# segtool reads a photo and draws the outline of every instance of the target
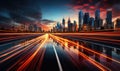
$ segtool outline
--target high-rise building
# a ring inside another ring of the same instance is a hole
[[[94,23],[94,18],[92,17],[90,17],[88,28],[90,31],[93,29]]]
[[[74,32],[74,24],[72,23],[70,23],[70,32]]]
[[[89,22],[89,18],[90,20],[89,15],[89,13],[85,13],[83,19],[83,30],[89,30],[87,29]]]
[[[70,32],[71,28],[71,21],[69,17],[68,22],[68,32]]]
[[[100,23],[99,21],[100,25],[100,29],[104,28],[103,27],[103,19],[100,19]]]
[[[97,9],[95,12],[95,20],[94,29],[97,30],[101,28],[101,24],[100,13],[100,9]]]
[[[79,15],[78,21],[79,21],[78,27],[78,31],[80,31],[82,29],[83,21],[83,12],[84,11],[80,10]]]
[[[84,15],[83,24],[84,26],[84,24],[88,24],[89,22],[89,13],[85,13]]]
[[[57,30],[57,32],[62,32],[62,27],[61,23],[57,22],[56,28]]]
[[[116,28],[116,29],[120,29],[120,19],[119,17],[116,21],[116,26],[115,24]]]
[[[100,19],[100,10],[98,8],[95,12],[95,17],[96,21],[98,19]]]
[[[77,22],[75,20],[73,26],[73,31],[76,32],[77,30]]]
[[[31,24],[29,24],[29,31],[32,32],[33,32],[33,25]]]
[[[65,19],[63,18],[62,22],[63,28],[63,32],[65,32]]]
[[[106,20],[106,29],[112,29],[113,28],[112,17],[112,11],[110,10],[107,11]]]
[[[37,32],[38,28],[36,24],[34,24],[34,32]]]

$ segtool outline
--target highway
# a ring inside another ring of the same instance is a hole
[[[89,32],[90,35],[84,36],[80,34],[59,34],[61,33],[52,34],[48,33],[44,34],[23,34],[25,33],[19,34],[11,34],[7,33],[5,37],[2,33],[2,35],[0,35],[0,44],[0,71],[119,71],[120,63],[120,55],[119,40],[115,38],[120,36],[116,35],[119,33],[117,33],[111,36],[114,36],[112,37],[109,35],[105,35],[109,33],[107,33],[102,36],[97,36],[96,33],[92,36]],[[9,37],[6,36],[9,34]],[[114,33],[110,33],[108,34],[112,34]]]

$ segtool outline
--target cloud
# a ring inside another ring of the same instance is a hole
[[[45,19],[41,20],[42,25],[43,24],[50,25],[51,23],[55,23],[56,21]]]
[[[42,19],[44,20],[41,20],[41,26],[43,30],[48,31],[52,29],[52,27],[56,25],[56,21],[46,19]]]
[[[71,0],[73,1],[69,4],[67,5],[70,7],[74,10],[83,10],[85,12],[89,12],[93,17],[94,15],[95,10],[99,8],[101,12],[101,17],[105,18],[105,15],[102,14],[105,14],[107,9],[112,9],[113,13],[113,17],[115,17],[119,15],[120,17],[119,11],[120,13],[120,0]]]
[[[8,18],[18,23],[22,23],[26,22],[29,23],[33,23],[35,21],[40,21],[42,17],[40,16],[42,16],[41,11],[41,10],[38,4],[35,4],[37,3],[33,0],[16,0],[18,1],[14,0],[1,0],[0,5],[0,17],[4,17],[5,18],[3,19]]]

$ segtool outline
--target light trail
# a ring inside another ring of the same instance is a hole
[[[14,40],[22,38],[29,37],[33,35],[18,35],[20,36],[16,36],[12,37],[14,36],[5,38],[0,38],[0,41],[3,42]]]
[[[111,60],[117,63],[120,63],[120,61],[114,59],[104,54],[102,54],[96,51],[81,45],[80,44],[70,40],[66,39],[56,36],[55,36],[51,34],[47,34],[42,36],[41,36],[33,39],[26,42],[21,43],[10,48],[6,50],[1,52],[0,55],[0,63],[2,63],[6,61],[10,59],[10,58],[14,60],[16,60],[18,61],[13,64],[9,64],[11,65],[7,71],[9,71],[13,69],[13,70],[22,71],[28,70],[28,71],[36,69],[36,71],[40,71],[40,70],[44,56],[45,50],[47,49],[42,49],[43,45],[47,42],[49,36],[54,40],[61,44],[61,45],[65,46],[65,50],[68,49],[67,53],[68,53],[71,58],[72,61],[71,62],[73,61],[73,65],[75,62],[75,65],[80,65],[80,63],[80,62],[75,59],[77,58],[73,58],[75,57],[71,55],[73,54],[70,54],[70,51],[72,51],[72,53],[80,56],[95,67],[96,68],[102,71],[112,71],[108,67],[108,65],[106,68],[106,64],[104,67],[104,64],[101,64],[102,62],[101,63],[97,62],[94,58],[90,57],[86,54],[84,52],[80,51],[77,49],[78,47],[83,49],[84,50],[88,52],[93,54],[98,55],[109,60]],[[55,44],[53,44],[53,47],[57,61],[58,66],[60,71],[63,71],[62,64],[61,66],[60,60],[57,53],[57,47],[56,49]],[[71,45],[78,46],[74,48],[75,49],[69,50],[69,44],[71,47]],[[21,57],[21,58],[17,60],[17,57]],[[23,54],[26,53],[25,55]],[[39,56],[39,60],[38,58]],[[77,63],[78,61],[79,63]],[[40,42],[41,41],[43,42]],[[65,43],[66,42],[68,43]]]
[[[59,59],[57,52],[54,45],[53,46],[53,47],[55,54],[57,61],[59,67],[59,71],[63,71],[62,66]]]
[[[13,68],[13,71],[15,67],[16,69],[22,64],[20,63],[24,63],[33,53],[33,51],[35,51],[38,47],[40,44],[41,43],[37,44],[34,44],[36,45],[31,47],[33,48],[29,51],[25,50],[27,51],[23,52],[23,54],[25,53],[27,54],[23,55],[18,61],[17,59],[17,62],[16,62],[6,70],[8,71],[12,71]],[[42,41],[41,40],[41,42],[42,42]],[[30,47],[29,46],[29,48],[30,48]],[[26,53],[26,52],[27,52],[27,53]]]
[[[80,61],[76,60],[76,59],[71,53],[68,47],[69,46],[65,46],[65,50],[66,54],[69,54],[67,55],[71,58],[70,59],[75,66],[80,70],[81,70],[79,66],[82,64],[78,62]],[[62,43],[61,42],[61,44],[62,44]],[[63,45],[64,45],[64,44],[63,43]],[[61,46],[61,48],[62,48],[62,47]]]
[[[22,49],[27,46],[30,45],[31,43],[26,43],[26,45],[20,46],[15,49],[13,49],[14,50],[9,51],[1,55],[0,58],[4,57],[14,52],[17,51],[22,48]],[[33,43],[33,42],[32,42]]]
[[[31,71],[40,71],[42,62],[43,60],[44,55],[46,48],[42,47],[40,50],[33,59],[28,66],[24,68],[24,70]],[[34,52],[27,58],[28,59]],[[23,63],[26,61],[25,59]],[[35,50],[31,50],[34,51],[35,51]],[[37,48],[38,48],[37,46],[36,50]],[[41,43],[42,43],[42,42],[41,41]],[[29,54],[29,53],[28,52],[28,54]],[[18,67],[19,67],[19,66],[18,65]],[[14,69],[14,68],[13,67],[13,69]],[[17,69],[17,68],[16,67],[16,69]]]
[[[81,45],[78,46],[86,50],[96,54],[108,59],[120,64],[120,61],[114,59],[103,54],[99,53],[98,52],[91,49],[85,47]],[[67,39],[66,39],[56,36],[49,34],[54,37],[52,38],[55,39],[53,38],[59,39],[65,41],[66,41],[75,45],[79,45],[78,44],[74,42]]]
[[[38,48],[26,61],[16,70],[19,71],[23,71],[26,66],[30,63],[39,51],[41,48],[45,43],[48,39],[48,34],[45,34],[45,39]]]
[[[107,42],[116,44],[119,45],[120,41],[120,40],[119,40],[108,38],[98,37],[100,38],[96,37],[92,37],[88,36],[90,37],[86,36],[75,36],[73,37],[78,37],[83,38],[96,40]],[[115,42],[116,43],[114,43],[114,42]]]
[[[77,49],[75,53],[78,52],[79,52],[79,56],[80,55],[87,60],[99,68],[100,70],[105,71],[109,70],[110,71],[112,70],[103,65],[97,62],[93,59],[86,55],[81,52],[80,53]],[[107,70],[105,70],[106,68]]]
[[[36,44],[43,39],[43,36],[39,37],[33,40],[26,42],[30,44],[27,44],[29,46],[25,47],[24,43],[22,45],[18,47],[13,47],[12,50],[10,50],[11,48],[3,52],[4,54],[0,56],[0,58],[6,56],[5,58],[3,58],[2,60],[0,60],[0,63],[2,63],[5,62],[7,60],[15,56],[16,55],[26,50],[31,49],[30,47],[34,46]],[[16,48],[16,49],[13,49],[13,48]],[[10,50],[9,52],[8,50]],[[5,54],[4,52],[6,52]],[[9,56],[7,56],[8,54]],[[31,42],[31,43],[30,43]],[[23,46],[22,46],[23,45]],[[20,49],[20,50],[19,50]],[[7,51],[7,52],[6,52]]]
[[[54,36],[54,34],[57,35],[87,35],[85,36],[90,35],[96,35],[101,36],[99,35],[104,36],[120,36],[120,32],[94,32],[86,33],[88,32],[82,33],[83,32],[79,33],[73,33],[75,34],[71,33],[53,33]]]
[[[13,36],[15,37],[11,36],[10,38],[10,36],[6,38],[7,37],[3,38],[0,38],[0,41],[9,40],[21,37],[23,37],[23,35],[21,36]]]
[[[29,47],[31,47],[35,44],[32,44],[30,45],[25,48],[15,52],[15,53],[12,54],[1,60],[0,59],[0,63],[2,63],[11,58],[22,52],[27,50],[31,48]]]
[[[44,56],[46,48],[44,48],[40,59],[36,68],[36,71],[40,71],[40,70],[42,63]]]
[[[50,34],[50,35],[55,40],[59,41],[59,43],[66,46],[64,42],[66,41],[70,43],[75,45],[78,46],[78,44],[72,41],[62,38]],[[85,47],[80,45],[80,44],[79,47],[81,47],[81,48],[94,53],[98,55],[99,55],[105,58],[107,58],[107,59],[111,60],[117,63],[119,63],[119,61],[117,61],[117,60],[113,59],[103,54],[101,54],[97,52]],[[102,67],[105,67],[107,70],[111,70],[110,69],[97,62],[97,64],[95,60],[91,58],[89,56],[90,60],[88,60],[89,61],[91,60],[92,62],[90,62],[99,68],[102,69]],[[88,57],[86,55],[83,56],[83,54],[79,52],[79,54],[81,54],[84,58],[88,59]],[[100,66],[102,66],[100,67]],[[84,57],[85,56],[85,57]],[[104,68],[103,69],[104,69]]]
[[[110,48],[116,48],[114,46],[106,45],[101,43],[93,42],[92,42],[88,40],[84,40],[84,41],[90,43],[96,45],[102,46]],[[82,39],[79,39],[75,38],[75,40],[78,40],[83,41]],[[78,44],[78,46],[79,46],[79,45]],[[119,49],[119,48],[118,47],[118,49]]]
[[[40,36],[40,37],[35,38],[31,40],[27,41],[27,43],[25,42],[19,44],[12,47],[1,52],[0,51],[0,55],[7,52],[11,51],[15,49],[15,50],[20,48],[17,47],[23,46],[23,47],[27,45],[28,44],[30,44],[35,41],[38,40],[44,36]]]
[[[79,55],[81,56],[85,59],[87,60],[94,65],[100,69],[100,70],[105,71],[109,70],[109,71],[111,70],[106,67],[95,61],[91,60],[90,61],[86,55],[82,53],[82,54]],[[64,46],[64,42],[60,40],[58,40],[60,44],[63,44]]]
[[[81,52],[80,52],[76,49],[77,50],[73,50],[71,51],[77,55],[79,54],[81,56],[86,60],[97,67],[98,68],[103,71],[112,71],[110,69],[103,65],[98,62],[97,62],[93,59]],[[66,51],[72,56],[67,49]],[[59,43],[64,44],[62,42]],[[72,57],[72,58],[76,59],[73,57]],[[65,48],[68,49],[70,48]],[[77,60],[77,62],[78,62],[78,61]]]

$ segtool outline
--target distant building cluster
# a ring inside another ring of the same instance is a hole
[[[25,8],[25,11],[22,7],[22,10],[21,8],[17,8],[16,11],[17,12],[10,12],[10,13],[8,12],[4,12],[4,9],[0,11],[0,32],[42,32],[41,25],[42,14],[41,11],[36,10],[30,11],[33,9]],[[9,15],[10,17],[9,18],[6,16],[4,15]]]
[[[4,26],[0,26],[0,30],[3,30],[1,31],[0,32],[42,32],[42,30],[40,26],[39,28],[36,24],[32,24],[28,23],[30,24],[22,24],[9,26],[8,27]]]
[[[19,27],[18,25],[19,29],[16,29],[16,32],[42,32],[42,31],[41,27],[39,27],[35,24],[21,24]]]
[[[89,13],[87,12],[84,13],[81,9],[78,15],[78,23],[75,21],[72,23],[69,17],[69,20],[68,18],[67,25],[69,26],[65,27],[66,20],[63,18],[62,23],[56,23],[58,24],[54,27],[53,28],[51,31],[52,32],[74,32],[89,31],[95,31],[106,30],[110,30],[119,29],[120,27],[120,18],[116,18],[118,19],[114,22],[116,23],[112,22],[112,11],[110,10],[107,11],[106,16],[105,22],[104,24],[103,19],[101,19],[100,15],[100,11],[98,8],[95,12],[95,17],[93,18],[94,17],[90,17]]]

